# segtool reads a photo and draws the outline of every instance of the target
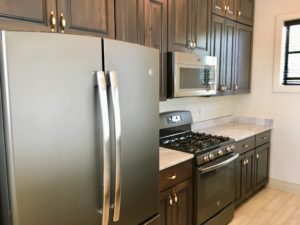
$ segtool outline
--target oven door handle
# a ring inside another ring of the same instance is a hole
[[[201,173],[205,173],[215,170],[224,166],[230,163],[239,157],[239,153],[238,153],[234,155],[228,159],[224,161],[222,161],[222,162],[215,165],[210,166],[206,167],[201,167],[198,169]]]

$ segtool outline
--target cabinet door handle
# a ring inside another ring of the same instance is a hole
[[[238,85],[236,83],[234,86],[234,90],[237,91],[238,89]]]
[[[187,41],[187,46],[185,46],[189,49],[192,49],[192,41],[190,40]]]
[[[256,155],[257,160],[258,158],[259,160],[259,156],[260,157],[258,153]]]
[[[165,179],[170,180],[175,180],[177,177],[177,175],[175,174],[171,176],[169,176]]]
[[[250,146],[248,144],[244,144],[243,146],[244,148],[248,148]]]
[[[50,22],[51,32],[52,32],[56,31],[54,30],[56,25],[56,18],[53,11],[51,11],[50,16]]]
[[[249,164],[249,162],[247,158],[246,159],[246,164]]]
[[[173,204],[173,200],[171,196],[170,195],[168,196],[169,200],[169,205],[172,206]]]
[[[192,41],[192,49],[195,49],[196,47],[196,42],[194,41]]]
[[[244,166],[246,166],[246,163],[247,165],[245,158],[242,163],[243,163]]]
[[[66,25],[66,18],[65,20],[64,15],[62,12],[60,18],[60,23],[61,33],[64,33]]]
[[[241,16],[242,14],[241,10],[238,11],[238,16]]]
[[[175,192],[173,192],[174,198],[174,202],[177,203],[178,201],[178,197]]]

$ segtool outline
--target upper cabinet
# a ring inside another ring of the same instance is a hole
[[[252,26],[253,25],[254,13],[254,0],[212,0],[212,12],[217,15],[219,15],[225,17],[229,19],[235,20],[241,23]]]
[[[115,20],[116,32],[116,39],[129,42],[134,43],[144,44],[144,0],[115,0],[115,16],[116,22]],[[107,0],[112,2],[112,0]]]
[[[237,0],[212,0],[212,12],[218,15],[231,19],[235,20],[237,15]]]
[[[52,29],[51,24],[51,20],[56,23],[56,0],[45,0],[41,1],[27,0],[9,0],[11,1],[4,0],[0,0],[0,28],[3,29],[13,30],[38,31],[42,31],[51,32]]]
[[[74,0],[62,0],[58,1],[52,0],[35,1],[15,0],[10,1],[0,0],[0,17],[1,23],[0,28],[3,29],[15,30],[36,31],[55,32],[85,34],[108,37],[114,38],[114,1],[108,0],[90,0],[86,1]]]
[[[79,34],[87,34],[106,37],[114,38],[114,5],[113,1],[109,0],[89,0],[85,1],[77,0],[58,0],[57,3],[58,31],[61,32]]]
[[[253,25],[254,15],[254,0],[237,0],[237,10],[238,8],[237,16],[237,20],[238,22],[246,24],[251,26]]]
[[[145,0],[144,5],[145,3],[145,23],[144,27],[145,39],[145,45],[150,47],[157,48],[160,52],[160,100],[166,100],[167,96],[167,42],[167,0]]]
[[[194,50],[204,54],[208,54],[209,50],[210,20],[210,0],[169,0],[168,3],[168,51],[190,51]]]

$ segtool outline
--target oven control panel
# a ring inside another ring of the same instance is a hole
[[[235,145],[233,144],[229,145],[227,145],[227,146],[216,149],[204,154],[202,154],[196,157],[197,163],[197,165],[201,165],[212,161],[230,153],[234,152],[235,148]]]

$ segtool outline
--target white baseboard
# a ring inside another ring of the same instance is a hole
[[[300,196],[300,185],[298,184],[291,183],[284,181],[276,179],[270,178],[268,185],[270,187],[284,191],[292,193],[299,194]]]

